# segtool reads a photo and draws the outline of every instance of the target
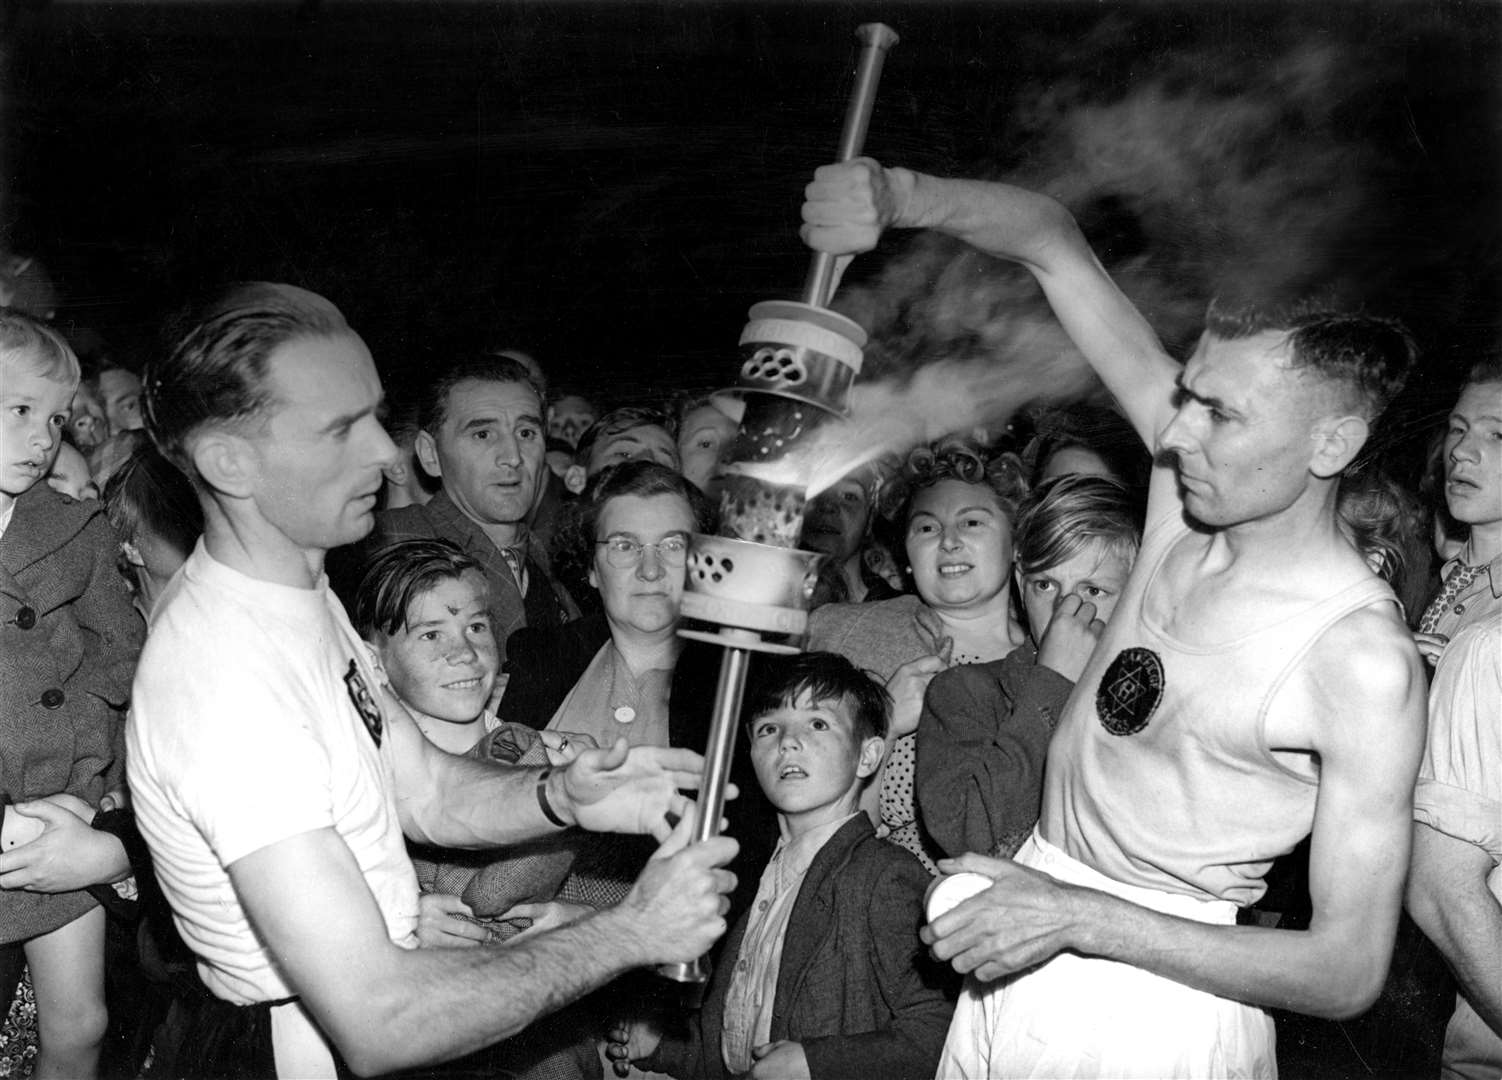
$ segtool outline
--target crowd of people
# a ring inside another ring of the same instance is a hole
[[[863,160],[820,169],[806,192],[803,238],[817,252],[870,251],[888,228],[930,228],[1029,269],[1113,400],[1025,410],[1004,430],[959,431],[863,465],[809,500],[802,546],[824,555],[799,655],[754,655],[721,836],[696,842],[694,806],[722,650],[679,634],[694,535],[716,533],[721,480],[738,467],[739,399],[721,393],[618,406],[552,390],[544,366],[515,348],[456,357],[409,400],[387,400],[375,357],[333,303],[292,284],[232,284],[181,315],[140,373],[70,340],[10,281],[0,286],[0,834],[0,1056],[13,1076],[327,1077],[357,1075],[588,1077],[1274,1077],[1279,1068],[1272,1010],[1339,1019],[1363,1014],[1382,992],[1404,906],[1453,971],[1457,994],[1442,1053],[1446,1077],[1502,1077],[1502,354],[1478,356],[1433,443],[1428,484],[1412,491],[1372,452],[1371,434],[1416,362],[1417,344],[1399,323],[1368,313],[1217,298],[1188,360],[1173,360],[1053,199],[1003,184],[943,179]],[[702,1001],[643,970],[710,957]],[[1300,896],[1290,904],[1268,881],[1297,858]]]

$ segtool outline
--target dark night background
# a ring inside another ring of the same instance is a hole
[[[1229,287],[1328,286],[1409,320],[1425,345],[1432,389],[1475,349],[1495,344],[1499,287],[1499,101],[1502,7],[1491,3],[1234,4],[936,3],[73,3],[15,0],[6,9],[0,241],[43,258],[65,293],[64,320],[98,328],[116,350],[139,358],[163,310],[199,286],[240,277],[291,280],[338,302],[396,383],[452,349],[504,343],[534,350],[556,380],[610,400],[731,382],[736,339],[751,302],[798,293],[807,257],[795,236],[802,185],[832,153],[855,58],[854,26],[880,18],[903,36],[889,58],[867,146],[873,157],[938,173],[1018,176],[1065,198],[1171,346],[1184,346],[1209,295]],[[878,331],[868,366],[879,373],[940,357],[1017,359],[1014,313],[1037,305],[997,264],[957,263],[945,245],[898,236],[856,265],[850,309]]]

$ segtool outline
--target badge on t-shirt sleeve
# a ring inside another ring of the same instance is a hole
[[[1104,673],[1096,695],[1096,707],[1101,724],[1113,735],[1123,736],[1135,734],[1145,728],[1162,699],[1164,688],[1164,672],[1160,658],[1152,650],[1141,647],[1130,647],[1121,651],[1111,662]]]
[[[380,710],[355,661],[351,660],[344,679],[350,699],[377,747],[381,746],[383,731],[383,722]]]

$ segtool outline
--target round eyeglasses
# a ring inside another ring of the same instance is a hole
[[[684,567],[689,544],[688,538],[681,535],[667,536],[656,543],[644,544],[625,536],[613,536],[594,543],[599,547],[604,547],[607,564],[616,568],[628,568],[638,566],[646,549],[653,549],[663,564],[675,568]]]

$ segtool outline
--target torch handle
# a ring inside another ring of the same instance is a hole
[[[705,773],[696,804],[693,842],[702,842],[719,835],[736,733],[745,686],[750,654],[747,649],[730,646],[724,650],[714,704],[714,711],[705,752]],[[704,983],[709,975],[702,958],[693,961],[658,965],[658,973],[680,983]]]
[[[838,161],[845,162],[858,157],[862,152],[887,51],[899,41],[898,35],[883,23],[870,23],[859,26],[855,35],[861,43],[861,51],[854,86],[848,103],[838,151]],[[802,296],[803,302],[815,307],[826,307],[833,285],[837,256],[821,251],[812,257]]]

